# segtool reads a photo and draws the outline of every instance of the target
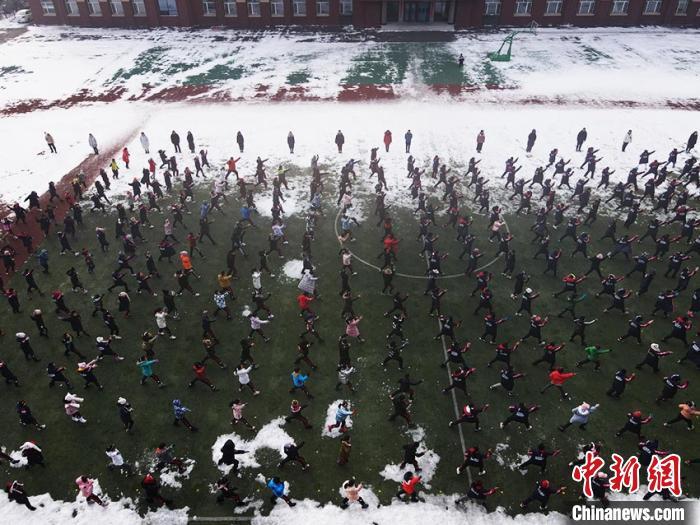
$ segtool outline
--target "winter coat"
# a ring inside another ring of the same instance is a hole
[[[700,411],[691,406],[687,404],[679,404],[678,406],[680,410],[680,415],[688,420],[694,416],[700,416]]]
[[[187,407],[183,406],[179,400],[173,400],[173,407],[174,415],[177,420],[184,418],[187,412],[191,412],[190,411]]]
[[[97,143],[96,139],[93,134],[90,133],[88,138],[89,144],[92,148],[96,148],[97,147]]]
[[[87,498],[93,494],[94,486],[94,480],[87,478],[87,480],[83,482],[82,476],[75,479],[76,485],[77,485],[82,496]]]
[[[349,481],[345,481],[343,485],[345,491],[345,495],[349,502],[355,502],[359,500],[359,494],[363,487],[362,484],[359,484],[350,486]]]
[[[248,368],[240,369],[236,369],[234,372],[238,379],[240,384],[243,385],[250,383],[250,377],[249,375],[253,367],[249,366]]]
[[[267,483],[267,486],[272,492],[276,497],[282,497],[285,491],[285,487],[283,482],[275,483],[274,479],[270,479]]]
[[[359,337],[360,333],[359,328],[359,319],[353,319],[355,320],[349,321],[346,325],[346,335],[347,335],[351,337]]]
[[[153,369],[152,365],[158,362],[157,358],[156,360],[151,360],[141,361],[136,364],[141,368],[142,374],[145,377],[151,377],[153,374]]]
[[[575,373],[562,373],[556,370],[554,370],[549,374],[550,382],[554,385],[560,386],[564,384],[567,380],[576,375]]]
[[[310,272],[306,272],[302,277],[299,283],[298,288],[304,292],[310,294],[314,294],[315,288],[315,283],[318,278],[313,276]]]
[[[335,415],[335,419],[337,423],[341,423],[345,421],[351,414],[352,416],[352,411],[342,406],[340,406],[337,410]]]
[[[299,373],[292,373],[291,376],[292,381],[294,386],[297,387],[303,387],[305,383],[308,379],[308,375],[306,375]]]
[[[594,405],[587,409],[583,409],[580,405],[572,410],[572,415],[570,419],[570,423],[579,425],[587,423],[590,416],[600,405]]]
[[[140,142],[144,150],[149,150],[149,147],[150,143],[148,138],[145,133],[141,133],[140,138]]]

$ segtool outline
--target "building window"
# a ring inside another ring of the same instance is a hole
[[[87,3],[88,12],[90,16],[101,16],[101,13],[102,14],[100,5],[99,0],[88,0]]]
[[[236,17],[237,15],[237,8],[236,1],[234,0],[228,0],[224,2],[224,12],[226,17]]]
[[[657,15],[661,13],[661,0],[646,0],[644,9],[643,14],[648,15]]]
[[[178,16],[178,12],[176,0],[158,0],[159,14],[163,16]]]
[[[317,0],[316,3],[316,15],[319,16],[328,16],[329,14],[330,8],[330,4],[329,0]]]
[[[214,0],[203,0],[202,3],[202,11],[204,16],[216,16],[216,4]]]
[[[545,15],[560,15],[562,12],[563,0],[547,0],[546,5],[545,11]]]
[[[41,6],[43,15],[53,16],[57,15],[56,14],[55,6],[53,0],[41,0]]]
[[[144,0],[132,0],[131,4],[134,16],[146,16],[146,9],[145,5]]]
[[[579,2],[578,15],[593,15],[595,8],[595,0],[582,0]]]
[[[500,15],[501,11],[501,0],[486,0],[485,5],[484,16],[496,16]]]
[[[249,0],[247,1],[248,11],[248,16],[253,17],[259,17],[261,16],[260,5],[259,0]]]
[[[79,11],[78,7],[77,2],[76,0],[65,0],[65,6],[66,12],[68,16],[77,16],[79,15]]]
[[[352,15],[353,9],[352,0],[340,0],[340,14],[345,16]]]
[[[682,16],[687,15],[688,7],[688,0],[678,0],[678,2],[677,7],[675,11],[675,15],[679,15]]]
[[[124,16],[124,12],[122,0],[110,0],[110,7],[112,15],[117,16]]]
[[[517,0],[515,4],[515,10],[514,15],[527,16],[531,15],[532,2],[529,0]]]
[[[614,0],[612,5],[611,14],[614,15],[628,15],[629,0]]]
[[[284,0],[270,0],[271,16],[276,17],[284,17]]]
[[[306,16],[306,0],[293,0],[293,15],[296,16]]]

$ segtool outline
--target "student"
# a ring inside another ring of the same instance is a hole
[[[285,494],[286,489],[286,485],[280,478],[275,476],[269,479],[266,484],[272,493],[270,500],[274,505],[278,498],[283,499],[287,503],[290,508],[296,506],[296,503],[292,501],[287,494]]]
[[[173,411],[174,415],[173,425],[178,426],[181,422],[189,430],[192,432],[196,432],[198,429],[191,424],[186,416],[190,409],[184,406],[179,399],[174,399],[172,402]]]
[[[347,509],[351,503],[359,503],[364,510],[369,506],[360,495],[361,490],[363,489],[363,485],[361,483],[357,483],[354,478],[344,481],[342,487],[344,492],[344,496],[340,505],[341,509]]]

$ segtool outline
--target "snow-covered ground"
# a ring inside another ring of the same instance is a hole
[[[175,127],[183,140],[188,129],[194,133],[198,149],[208,149],[211,166],[210,176],[219,173],[229,156],[240,157],[239,172],[251,181],[257,155],[267,159],[273,175],[278,164],[308,167],[312,155],[319,154],[321,164],[336,170],[351,158],[360,159],[359,173],[366,175],[370,148],[381,145],[385,129],[393,130],[394,142],[389,153],[380,149],[379,153],[389,187],[387,204],[408,203],[403,135],[409,127],[413,134],[412,153],[420,167],[429,167],[434,154],[456,170],[474,156],[481,159],[480,167],[484,176],[495,180],[490,185],[500,187],[504,161],[510,155],[518,157],[523,168],[519,175],[529,178],[536,167],[546,165],[549,152],[555,146],[580,176],[584,153],[575,153],[575,135],[584,125],[588,131],[587,145],[596,146],[602,159],[599,169],[609,166],[617,171],[610,180],[626,180],[627,171],[638,164],[639,153],[645,148],[657,150],[651,157],[664,161],[672,147],[683,149],[688,136],[698,125],[698,112],[654,109],[576,109],[529,107],[520,109],[460,104],[427,104],[415,101],[391,102],[336,103],[324,102],[212,105],[127,103],[123,102],[68,109],[56,109],[6,117],[0,120],[0,135],[4,137],[4,147],[12,154],[4,158],[0,200],[7,202],[24,198],[31,190],[46,191],[49,180],[56,180],[91,154],[86,137],[91,130],[104,150],[127,146],[132,155],[131,170],[121,169],[119,180],[113,182],[111,194],[129,191],[127,183],[138,176],[150,157],[157,159],[157,149],[164,148],[171,154],[170,133]],[[308,182],[292,180],[292,189],[283,205],[288,215],[304,208]],[[527,135],[535,127],[539,137],[531,155],[526,155],[524,149]],[[54,135],[59,155],[50,154],[42,137],[45,130]],[[375,182],[362,176],[355,192],[369,195]],[[482,155],[475,154],[475,137],[482,128],[487,135]],[[333,140],[338,129],[342,129],[346,140],[343,154],[338,154]],[[139,142],[139,132],[144,130],[151,140],[151,154],[146,156]],[[246,140],[245,153],[239,154],[234,135],[239,128]],[[633,141],[625,153],[621,151],[622,138],[628,129],[633,129]],[[296,143],[295,154],[289,154],[285,138],[290,130],[294,132]],[[178,154],[180,170],[187,166],[193,167],[191,154]],[[269,198],[257,197],[258,207],[265,214],[269,209]],[[679,157],[681,166],[686,156],[683,152]],[[335,191],[332,181],[327,189]]]
[[[426,86],[455,82],[477,88],[474,93],[462,93],[467,100],[499,102],[542,98],[552,101],[631,101],[645,105],[677,100],[700,99],[697,45],[699,30],[659,28],[573,28],[541,29],[537,35],[519,34],[513,48],[513,62],[491,64],[485,55],[497,49],[509,30],[484,33],[460,32],[451,43],[409,44],[380,42],[374,32],[314,35],[273,31],[249,32],[217,29],[190,31],[161,29],[125,31],[63,27],[30,27],[27,32],[4,45],[0,58],[0,107],[32,99],[54,101],[84,92],[98,95],[110,92],[124,98],[172,96],[172,87],[186,86],[190,98],[237,100],[276,97],[289,92],[317,99],[336,100],[349,86],[370,83],[384,85],[394,96],[424,99],[435,96]],[[462,71],[456,69],[455,58],[462,51],[466,60]],[[482,94],[483,88],[499,88]]]
[[[120,87],[126,90],[119,101],[6,115],[0,121],[3,154],[0,201],[22,200],[32,190],[45,191],[50,180],[58,180],[92,153],[87,143],[88,132],[94,133],[103,151],[129,149],[132,155],[130,171],[123,167],[109,194],[124,194],[130,182],[162,147],[171,155],[170,132],[176,128],[186,151],[185,132],[193,131],[198,148],[208,149],[211,166],[208,181],[215,177],[230,156],[241,157],[239,173],[251,180],[257,155],[268,159],[271,175],[279,164],[307,167],[314,153],[333,175],[350,158],[361,159],[356,194],[368,196],[374,183],[366,177],[370,147],[378,147],[389,187],[387,205],[408,206],[403,133],[410,128],[414,136],[411,151],[420,167],[428,167],[434,154],[458,172],[473,155],[481,160],[481,172],[497,186],[507,156],[519,156],[523,176],[529,179],[535,167],[546,165],[549,151],[556,147],[579,175],[583,154],[574,151],[576,132],[586,126],[589,145],[599,149],[600,165],[616,169],[612,181],[624,179],[644,148],[657,149],[652,157],[663,161],[674,146],[682,150],[689,133],[698,128],[698,111],[660,109],[669,99],[683,106],[697,100],[700,89],[697,48],[698,30],[552,30],[518,40],[513,63],[492,65],[506,90],[478,90],[465,97],[470,103],[442,96],[426,88],[425,68],[431,57],[414,53],[403,70],[397,66],[381,77],[395,79],[393,90],[402,98],[388,102],[339,103],[334,101],[349,75],[349,66],[382,55],[376,62],[382,67],[388,45],[373,41],[329,43],[329,37],[284,36],[263,32],[256,41],[244,42],[234,32],[114,31],[56,28],[31,28],[26,34],[0,46],[0,109],[31,97],[54,101],[86,88],[96,93]],[[302,514],[308,523],[344,523],[400,521],[404,525],[439,521],[445,525],[472,523],[487,524],[542,522],[540,514],[510,517],[500,510],[490,514],[475,505],[459,511],[452,503],[456,496],[423,496],[426,502],[414,505],[394,504],[364,511],[304,500],[293,511],[280,502],[269,517],[256,517],[258,524],[295,523]],[[215,66],[243,69],[240,78],[222,79],[215,88],[233,98],[255,98],[259,85],[271,86],[269,93],[286,86],[288,77],[303,67],[308,77],[305,93],[332,101],[267,103],[233,102],[225,104],[157,103],[124,100],[142,96],[147,83],[163,91],[198,74],[205,75]],[[129,500],[114,501],[105,510],[79,502],[54,501],[46,494],[31,498],[41,509],[33,513],[11,502],[0,492],[0,514],[11,523],[184,523],[187,509],[172,513],[163,511],[140,518]],[[281,450],[293,438],[283,429],[284,418],[276,418],[248,439],[234,433],[220,436],[212,447],[212,461],[218,462],[221,446],[229,438],[249,453],[239,456],[242,468],[258,468],[255,451],[263,449]],[[466,72],[479,71],[486,52],[498,47],[503,34],[460,34],[455,42],[445,46],[447,56],[468,49]],[[303,211],[308,181],[294,178],[284,206],[288,215]],[[150,66],[126,76],[123,71],[143,62],[154,46],[160,48]],[[497,449],[497,462],[514,465],[516,447]],[[539,138],[531,155],[524,154],[526,135],[535,127]],[[53,133],[60,154],[50,154],[42,137],[45,130]],[[338,154],[332,139],[340,128],[347,139],[343,154]],[[487,136],[483,154],[475,155],[475,137],[482,128]],[[146,156],[137,138],[142,130],[151,138],[151,154]],[[296,280],[301,261],[290,261],[283,273]],[[387,128],[395,135],[390,152],[383,151],[382,138]],[[626,130],[633,129],[633,142],[624,154],[619,150]],[[239,155],[234,136],[240,128],[246,139],[245,153]],[[530,98],[552,104],[523,107],[508,103]],[[296,137],[295,154],[289,154],[285,139],[290,129]],[[427,455],[418,460],[435,470],[439,457]],[[178,155],[180,169],[192,165],[190,153]],[[399,477],[398,465],[387,465],[385,478]],[[564,523],[563,515],[549,514],[548,523]],[[270,201],[258,196],[258,207],[264,212]],[[199,64],[178,71],[179,62]],[[634,108],[608,103],[628,100]],[[580,97],[591,103],[591,108],[578,104]],[[417,432],[411,437],[424,442],[425,435]],[[486,76],[475,80],[483,87],[488,83]],[[329,178],[328,191],[336,190]]]
[[[31,511],[26,508],[8,500],[7,495],[4,491],[0,491],[0,522],[31,525],[63,525],[67,523],[78,525],[184,525],[188,524],[188,508],[168,510],[164,508],[154,512],[149,512],[142,518],[135,509],[135,503],[129,497],[116,501],[110,501],[108,506],[104,507],[87,503],[83,497],[78,496],[75,501],[69,502],[53,499],[48,493],[30,497],[30,501],[37,510]]]
[[[222,457],[221,448],[227,440],[231,439],[239,450],[244,450],[248,453],[236,456],[240,463],[240,468],[256,468],[260,466],[256,458],[256,451],[263,449],[271,449],[277,451],[281,459],[284,455],[283,449],[286,444],[293,443],[294,439],[281,427],[286,423],[283,417],[279,417],[268,423],[258,430],[255,436],[251,439],[246,439],[235,433],[226,434],[218,437],[212,448],[212,459],[222,472],[228,473],[232,466],[223,464],[219,465],[218,462]]]

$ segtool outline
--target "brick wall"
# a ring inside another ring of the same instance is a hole
[[[41,7],[41,0],[28,0],[35,22],[39,24],[62,24],[92,27],[155,27],[160,26],[199,27],[219,26],[235,28],[260,28],[278,25],[339,26],[351,24],[358,28],[380,27],[382,14],[382,0],[353,0],[353,16],[341,16],[339,0],[329,0],[330,6],[328,16],[317,15],[316,0],[306,0],[306,16],[293,16],[293,0],[283,0],[284,12],[282,16],[272,16],[270,0],[259,0],[260,16],[250,16],[246,2],[236,2],[237,16],[225,16],[224,0],[214,0],[215,15],[208,16],[204,14],[202,1],[198,0],[177,0],[178,16],[169,16],[160,14],[157,0],[144,0],[147,16],[134,16],[131,1],[121,1],[124,15],[112,15],[109,0],[99,0],[101,12],[100,16],[89,15],[87,0],[76,0],[78,14],[69,17],[64,0],[53,0],[56,15],[45,15]],[[590,15],[578,15],[579,0],[564,0],[561,15],[545,15],[546,0],[532,0],[531,14],[523,16],[515,14],[516,0],[502,0],[500,17],[484,19],[484,0],[454,0],[455,4],[455,29],[482,28],[486,23],[505,26],[525,26],[535,21],[542,26],[555,26],[565,24],[584,27],[589,26],[625,26],[648,25],[700,26],[700,0],[690,1],[686,15],[679,16],[675,14],[679,0],[663,0],[660,15],[643,15],[646,0],[630,0],[627,15],[611,15],[613,0],[596,0],[595,12]]]

